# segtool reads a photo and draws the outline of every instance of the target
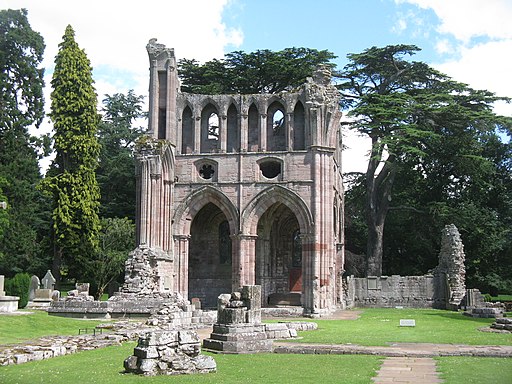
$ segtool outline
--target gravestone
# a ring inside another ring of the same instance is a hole
[[[17,310],[18,308],[19,297],[15,296],[7,296],[5,295],[4,286],[4,275],[0,275],[0,312],[13,312]]]
[[[42,283],[43,289],[49,289],[53,291],[56,281],[56,280],[49,269],[41,281]]]
[[[40,289],[41,285],[40,280],[37,275],[33,275],[31,278],[29,289],[29,294],[28,299],[29,301],[33,301],[35,299],[36,295],[36,290],[39,289]]]

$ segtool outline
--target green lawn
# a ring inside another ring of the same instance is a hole
[[[486,383],[507,384],[512,383],[512,359],[508,358],[466,357],[444,357],[442,358],[436,358],[438,366],[438,371],[440,371],[442,379],[444,379],[446,384],[481,384]]]
[[[244,355],[214,355],[219,370],[216,374],[164,377],[143,377],[122,373],[124,359],[132,354],[134,343],[128,343],[120,347],[112,347],[13,366],[0,367],[0,384],[63,383],[175,383],[328,383],[370,383],[383,357],[359,355],[292,355],[270,354]],[[337,343],[351,343],[365,345],[384,345],[390,342],[426,342],[472,344],[512,345],[512,335],[480,332],[476,329],[492,323],[491,319],[474,319],[455,312],[432,310],[386,309],[364,309],[359,320],[315,320],[319,326],[319,330],[299,333],[303,338],[300,342]],[[38,311],[30,315],[0,316],[0,345],[52,334],[77,334],[79,328],[95,326],[99,321],[70,319],[52,316]],[[438,367],[446,384],[491,383],[512,383],[512,359],[461,357],[438,357]],[[416,328],[399,327],[399,319],[416,319]]]
[[[381,358],[375,356],[347,355],[288,355],[268,354],[246,355],[213,355],[217,363],[217,373],[201,375],[145,377],[131,374],[123,374],[123,360],[133,353],[134,343],[128,343],[120,347],[112,347],[54,358],[44,361],[28,363],[16,366],[0,367],[0,380],[1,384],[64,383],[97,383],[106,384],[113,383],[128,384],[145,383],[149,384],[156,383],[277,383],[332,383],[369,384],[380,364]]]
[[[67,318],[56,316],[51,316],[43,311],[29,311],[33,314],[15,315],[0,315],[0,345],[15,343],[44,336],[53,335],[71,335],[78,334],[79,328],[94,328],[96,325],[106,321],[94,320],[86,320]]]
[[[360,319],[343,321],[335,320],[315,320],[318,325],[318,330],[300,333],[303,338],[300,342],[311,343],[344,344],[348,343],[364,345],[384,345],[394,342],[413,342],[482,345],[512,345],[512,335],[508,334],[482,332],[477,329],[489,325],[494,321],[490,319],[481,319],[468,317],[456,312],[427,309],[422,310],[414,309],[364,309]],[[415,319],[416,327],[399,327],[399,319]]]

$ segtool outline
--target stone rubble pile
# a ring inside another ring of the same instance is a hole
[[[496,321],[490,327],[497,330],[500,330],[512,332],[512,318],[508,318],[504,317],[502,318],[496,318]]]
[[[160,330],[149,332],[139,338],[137,347],[134,350],[134,354],[124,361],[124,367],[127,372],[141,374],[148,376],[161,375],[172,375],[216,372],[216,361],[210,356],[201,355],[200,340],[196,332],[191,330],[183,331],[166,331]]]
[[[166,329],[172,329],[177,327],[184,328],[196,328],[203,327],[206,325],[211,325],[217,321],[217,312],[213,311],[202,311],[199,304],[192,304],[182,298],[175,301],[163,303],[157,311],[147,320],[146,324],[150,326]]]

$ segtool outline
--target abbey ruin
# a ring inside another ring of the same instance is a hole
[[[275,303],[286,303],[301,306],[305,315],[321,315],[332,311],[343,299],[341,276],[343,272],[343,188],[341,176],[341,143],[339,97],[327,68],[319,68],[305,84],[294,91],[275,94],[200,95],[181,92],[174,51],[152,39],[147,46],[150,61],[149,118],[148,136],[139,143],[136,152],[138,163],[137,249],[128,264],[124,292],[168,293],[177,292],[189,299],[199,299],[204,307],[216,307],[218,294],[235,291],[244,285],[261,285],[261,306],[266,307]]]

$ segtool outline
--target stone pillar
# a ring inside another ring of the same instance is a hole
[[[315,248],[314,237],[312,234],[301,234],[302,242],[302,260],[303,276],[302,297],[304,312],[307,315],[311,315],[317,312],[316,309],[319,305],[318,295],[317,292],[319,288],[319,280]]]
[[[5,296],[4,285],[4,275],[0,275],[0,297],[3,296]]]
[[[285,137],[287,151],[293,151],[294,142],[294,132],[293,134],[294,128],[294,114],[292,113],[287,113],[286,124],[286,139]]]
[[[267,150],[267,115],[265,114],[261,114],[260,117],[260,147],[259,152],[263,152]]]
[[[154,136],[152,137],[158,138],[158,100],[159,96],[158,75],[158,71],[157,60],[151,57],[150,62],[150,75],[149,98],[149,130],[148,134]]]
[[[227,116],[225,115],[221,115],[223,116],[219,116],[219,137],[220,147],[219,145],[220,152],[225,153],[227,152]]]
[[[174,235],[175,247],[175,260],[177,261],[177,265],[175,269],[176,275],[176,282],[175,286],[177,291],[184,297],[188,299],[188,264],[189,258],[188,254],[189,250],[189,243],[190,235]]]
[[[241,116],[240,123],[240,151],[243,152],[247,152],[248,146],[248,114],[244,112]]]
[[[233,261],[233,282],[234,290],[246,285],[255,285],[255,270],[256,266],[255,264],[256,242],[257,236],[251,235],[238,235],[232,237],[233,241],[234,256]]]
[[[178,83],[176,65],[176,61],[174,55],[166,62],[167,78],[167,82],[166,86],[167,88],[166,97],[167,95],[166,104],[166,139],[172,143],[175,147],[177,145],[176,134],[176,102]]]
[[[201,117],[199,116],[195,116],[194,119],[194,153],[200,153],[201,145]]]

